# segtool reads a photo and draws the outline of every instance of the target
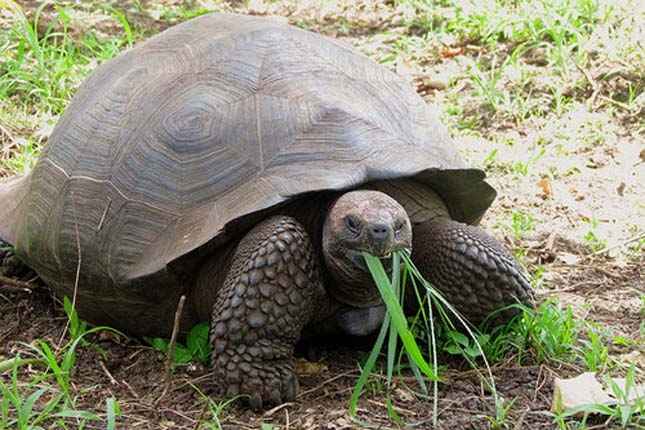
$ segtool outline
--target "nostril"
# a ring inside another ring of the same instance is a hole
[[[370,236],[374,239],[384,239],[389,237],[391,228],[385,223],[380,222],[376,223],[371,223],[368,225],[368,229]]]

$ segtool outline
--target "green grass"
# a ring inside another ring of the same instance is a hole
[[[0,379],[0,429],[34,430],[48,428],[55,425],[66,429],[70,424],[82,428],[92,422],[105,422],[108,429],[114,429],[116,417],[121,413],[114,397],[106,398],[106,407],[105,420],[94,412],[77,408],[77,403],[83,395],[92,391],[95,387],[84,387],[76,388],[72,383],[76,365],[77,350],[81,345],[101,349],[87,341],[88,336],[103,330],[116,331],[108,327],[96,327],[88,330],[86,323],[80,321],[69,300],[65,297],[65,308],[68,318],[68,342],[59,347],[39,339],[29,344],[23,344],[24,350],[36,358],[22,359],[19,351],[13,359],[0,363],[0,373],[11,371],[9,382]],[[44,368],[44,372],[23,383],[18,369],[27,364],[34,364]]]
[[[11,158],[0,160],[0,167],[16,173],[25,173],[31,169],[40,152],[42,141],[39,135],[43,126],[43,118],[50,125],[55,124],[59,115],[64,111],[83,79],[101,63],[114,57],[132,44],[135,37],[141,38],[142,34],[134,34],[124,15],[113,7],[96,3],[88,15],[86,9],[90,3],[64,6],[56,2],[46,1],[37,8],[30,19],[15,1],[0,2],[0,9],[8,10],[10,19],[2,22],[6,27],[0,27],[0,108],[1,122],[6,126],[24,123],[26,127],[37,130],[33,134],[14,140]],[[111,20],[120,30],[116,35],[100,36],[91,29],[84,29],[81,35],[71,32],[70,27],[78,28],[81,22],[95,22],[100,19]]]

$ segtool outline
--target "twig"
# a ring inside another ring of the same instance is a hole
[[[70,315],[68,317],[56,349],[59,349],[63,341],[69,327],[71,320],[71,314],[75,312],[76,308],[76,302],[80,277],[80,273],[82,261],[80,235],[76,211],[75,204],[75,195],[73,191],[70,194],[76,239],[77,253],[77,264],[72,298]]]
[[[4,276],[0,275],[0,292],[14,293],[19,292],[27,292],[31,293],[36,286],[36,285],[26,282],[17,280]]]
[[[626,240],[614,245],[607,247],[604,248],[591,254],[591,256],[594,256],[603,254],[617,248],[622,247],[630,243],[643,239],[645,239],[645,233],[636,236],[634,236]]]
[[[131,386],[125,379],[121,379],[123,380],[121,381],[126,387],[131,394],[138,400],[140,399],[140,396]]]
[[[289,406],[291,406],[295,404],[294,402],[286,402],[271,409],[263,413],[262,417],[265,418],[272,416],[274,413]]]
[[[300,398],[308,394],[316,391],[320,389],[324,386],[340,378],[353,376],[357,378],[359,376],[357,370],[352,370],[335,376],[310,389],[300,392],[297,397]]]
[[[165,387],[161,395],[155,403],[155,410],[158,404],[162,401],[170,390],[172,379],[172,371],[171,373],[175,346],[179,330],[180,323],[186,296],[182,295],[180,298],[178,306],[175,315],[173,329],[170,341],[168,347],[168,354],[165,367],[164,378]]]
[[[99,360],[99,364],[103,371],[110,381],[111,384],[114,385],[118,385],[118,382],[109,371],[106,366],[103,360]]]

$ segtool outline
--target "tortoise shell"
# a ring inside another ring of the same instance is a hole
[[[210,252],[240,232],[249,216],[316,191],[352,189],[372,181],[411,177],[430,186],[443,198],[453,218],[468,223],[477,222],[496,195],[480,170],[466,168],[450,138],[433,112],[406,81],[340,42],[269,19],[229,14],[210,14],[176,25],[97,68],[81,86],[52,134],[34,169],[26,176],[5,182],[0,189],[0,237],[15,245],[17,251],[53,288],[70,294],[80,268],[80,295],[92,293],[95,307],[110,301],[125,309],[142,300],[173,308],[181,289],[172,269],[184,258],[207,248]]]

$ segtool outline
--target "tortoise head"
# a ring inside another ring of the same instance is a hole
[[[412,236],[410,219],[404,208],[393,198],[381,192],[366,190],[346,192],[333,203],[326,217],[323,230],[323,253],[326,265],[333,278],[327,287],[328,291],[339,301],[353,307],[368,307],[380,303],[380,296],[361,252],[367,252],[382,259],[387,271],[391,271],[391,256],[392,252],[411,248]]]

